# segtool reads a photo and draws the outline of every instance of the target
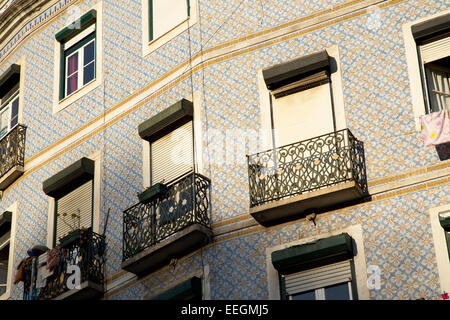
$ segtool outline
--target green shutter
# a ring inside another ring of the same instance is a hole
[[[153,0],[148,0],[149,2],[149,40],[152,41],[153,39]]]
[[[281,273],[286,274],[303,270],[331,263],[353,258],[353,239],[346,233],[342,233],[342,234],[324,239],[320,239],[309,243],[290,247],[289,248],[272,252],[272,262],[275,268]]]
[[[155,297],[151,300],[202,300],[202,286],[201,279],[197,277],[194,277],[178,285]]]

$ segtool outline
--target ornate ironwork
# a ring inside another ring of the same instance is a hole
[[[24,284],[24,300],[49,300],[57,297],[69,290],[67,284],[70,276],[75,273],[67,268],[74,265],[80,268],[80,283],[87,281],[103,286],[104,285],[105,255],[106,244],[104,236],[91,231],[91,229],[82,230],[80,237],[73,242],[59,249],[59,263],[52,269],[52,273],[46,280],[45,286],[41,288],[37,288],[36,282],[37,278],[37,260],[36,258],[28,262],[26,268],[26,274]]]
[[[195,223],[197,223],[210,228],[209,212],[210,208],[209,202],[210,196],[210,180],[202,175],[193,173],[169,186],[164,195],[147,203],[138,203],[124,211],[123,224],[123,261],[150,247],[179,231]]]
[[[317,137],[248,156],[248,167],[250,198],[250,206],[254,207],[270,201],[274,201],[348,181],[355,181],[365,194],[367,188],[365,170],[364,150],[362,142],[358,141],[348,129],[344,129]]]
[[[0,177],[2,177],[11,169],[16,166],[24,166],[25,148],[26,126],[18,125],[14,128],[0,140]]]

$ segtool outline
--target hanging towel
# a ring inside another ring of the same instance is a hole
[[[449,113],[446,109],[441,111],[428,114],[421,116],[420,118],[422,137],[426,146],[433,146],[445,143],[450,141],[450,122]]]
[[[50,271],[51,270],[56,266],[58,265],[59,261],[59,247],[56,247],[52,249],[47,253],[47,267]]]
[[[17,272],[15,277],[14,284],[16,284],[20,282],[25,280],[25,275],[26,271],[25,270],[26,264],[28,261],[33,259],[35,257],[27,257],[22,260],[17,267]]]

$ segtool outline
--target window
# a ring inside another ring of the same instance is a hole
[[[149,25],[150,41],[159,38],[183,22],[189,17],[190,13],[190,8],[189,4],[190,0],[149,0],[149,10],[150,20]]]
[[[9,266],[10,248],[11,226],[11,219],[12,213],[7,211],[0,215],[0,296],[6,293],[7,289],[8,273]]]
[[[91,180],[67,194],[56,200],[55,229],[56,242],[63,237],[67,235],[72,231],[76,229],[93,227],[92,226],[93,203],[92,205],[93,187],[94,181]]]
[[[345,261],[287,275],[282,275],[281,280],[284,288],[283,293],[288,300],[353,300],[352,287],[352,283],[351,260]]]
[[[12,65],[4,74],[0,80],[0,139],[6,135],[10,131],[19,123],[19,96],[20,74],[20,66],[16,65]]]
[[[61,44],[61,64],[60,99],[67,97],[96,79],[96,25],[95,21],[96,15],[95,10],[91,10],[76,23],[68,27],[57,34],[56,38]]]
[[[450,71],[450,13],[447,12],[423,19],[419,22],[404,25],[405,41],[412,90],[413,102],[418,106],[419,100],[416,91],[423,94],[422,98],[424,105],[425,113],[438,112],[444,110],[450,110],[450,81],[449,77]],[[413,61],[414,57],[418,63],[418,71]],[[417,107],[415,105],[415,112],[418,116],[424,113],[416,111]],[[415,83],[420,81],[421,91],[418,84]],[[412,47],[416,51],[414,54]]]
[[[142,18],[142,54],[145,56],[154,51],[163,45],[187,30],[197,22],[197,1],[187,0],[142,0],[142,10],[141,14]]]
[[[68,235],[73,231],[83,228],[93,228],[93,232],[98,232],[98,221],[94,221],[95,216],[95,211],[99,212],[95,204],[99,202],[94,200],[99,197],[95,195],[95,191],[99,191],[94,174],[99,170],[95,168],[98,162],[84,157],[74,163],[43,182],[43,191],[48,195],[54,199],[54,206],[51,206],[49,213],[50,219],[53,220],[51,225],[53,230],[49,231],[49,235],[54,235],[49,243],[54,246],[60,242],[62,238]]]
[[[150,149],[150,185],[152,186],[158,183],[169,184],[194,171],[194,153],[193,130],[193,103],[184,98],[153,117],[140,124],[138,129],[141,137],[145,140],[149,141]]]
[[[439,36],[420,41],[419,49],[421,60],[422,74],[424,81],[424,92],[426,97],[427,113],[442,111],[440,110],[450,110],[450,32],[448,32]]]
[[[15,230],[17,211],[17,202],[8,207],[6,211],[0,213],[0,300],[5,300],[10,298],[15,273],[14,258],[15,236]]]
[[[434,248],[434,253],[436,257],[437,266],[442,294],[445,291],[450,292],[450,216],[450,204],[449,204],[437,207],[430,208],[429,212]]]
[[[190,121],[185,124],[175,129],[171,132],[160,138],[150,143],[151,165],[151,179],[152,185],[158,183],[169,183],[193,171],[193,154],[192,121]]]
[[[265,139],[264,144],[269,150],[293,143],[298,142],[346,128],[345,114],[342,91],[339,55],[339,51],[337,45],[324,50],[316,52],[275,65],[262,70],[260,81],[261,105],[263,117],[262,129]],[[267,135],[268,131],[272,134]]]
[[[103,82],[103,46],[103,1],[99,1],[88,11],[75,16],[68,11],[62,20],[71,22],[55,34],[54,49],[54,62],[57,67],[54,70],[53,95],[53,113],[56,113],[71,105],[91,91],[99,87]]]
[[[86,85],[95,79],[95,25],[92,26],[78,37],[66,45],[65,47],[69,47],[64,51],[64,65],[65,81],[64,79],[65,96],[69,95]],[[76,42],[80,37],[82,40]],[[72,46],[69,45],[75,42]]]
[[[282,244],[266,249],[269,296],[270,300],[284,299],[295,300],[319,300],[323,299],[330,300],[365,300],[370,298],[367,283],[367,272],[363,242],[363,234],[361,225],[354,225],[338,231],[327,233],[326,237],[316,236]]]

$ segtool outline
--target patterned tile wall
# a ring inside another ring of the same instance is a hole
[[[107,278],[120,272],[122,241],[122,211],[137,202],[136,193],[142,189],[142,143],[137,134],[137,125],[183,97],[190,97],[195,90],[201,93],[202,105],[203,160],[205,172],[212,180],[212,222],[216,223],[248,213],[248,192],[245,154],[259,151],[255,143],[239,144],[233,162],[224,161],[223,147],[227,130],[260,130],[259,93],[255,76],[259,69],[333,45],[339,45],[343,79],[343,88],[348,126],[365,145],[367,171],[369,181],[441,162],[435,150],[424,148],[414,125],[401,24],[438,12],[447,7],[444,1],[407,1],[306,34],[293,39],[259,49],[204,68],[188,78],[73,149],[23,178],[2,199],[0,209],[4,210],[15,201],[19,201],[18,227],[15,266],[28,248],[46,239],[48,199],[42,191],[42,181],[80,158],[99,150],[103,150],[102,202],[101,230],[109,208],[111,213],[107,230]],[[26,58],[24,122],[28,127],[26,158],[33,156],[119,103],[141,88],[156,80],[188,59],[190,52],[194,54],[205,48],[283,23],[342,3],[334,1],[299,2],[293,1],[258,1],[200,1],[201,20],[191,31],[185,32],[148,56],[142,58],[140,0],[104,1],[104,84],[56,115],[52,115],[53,58],[54,34],[64,26],[64,19],[56,20],[24,43],[4,62],[0,62],[0,73],[22,57]],[[381,292],[372,292],[373,299],[415,297],[419,295],[435,297],[438,284],[429,224],[425,213],[427,208],[447,203],[449,185],[435,188],[339,211],[322,217],[319,228],[335,230],[353,224],[356,218],[363,225],[367,262],[381,265],[386,282]],[[167,282],[180,278],[184,272],[210,264],[212,298],[268,298],[265,276],[265,259],[261,254],[266,247],[314,234],[315,230],[309,224],[297,223],[218,243],[184,260],[180,265],[180,273],[165,269],[111,298],[136,298],[165,286]],[[78,4],[84,12],[97,1],[82,1]],[[21,286],[15,286],[13,297],[21,298]],[[237,289],[236,283],[248,284],[248,290]],[[409,227],[398,232],[397,225]],[[403,247],[392,247],[393,240]],[[225,21],[232,11],[238,13]],[[249,279],[248,272],[251,265],[253,269]]]

